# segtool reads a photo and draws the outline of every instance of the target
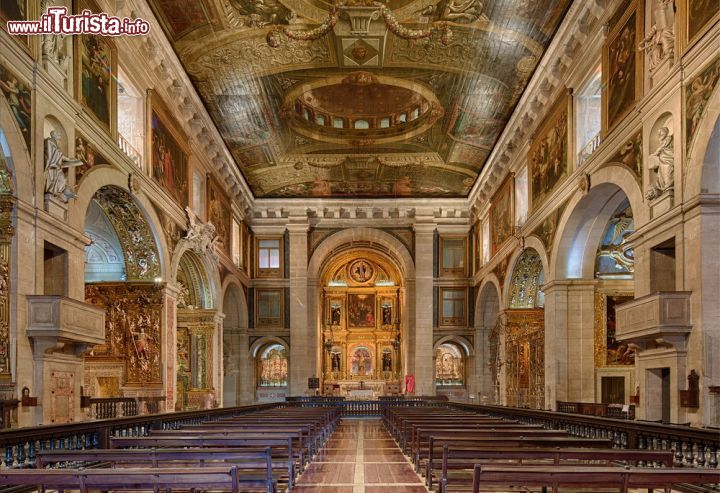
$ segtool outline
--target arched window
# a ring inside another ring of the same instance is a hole
[[[338,117],[334,117],[333,120],[333,128],[339,128],[341,129],[345,127],[345,123],[343,118]]]
[[[260,353],[258,359],[258,387],[283,387],[287,386],[288,372],[288,365],[286,349],[281,344],[272,344],[265,347]]]
[[[465,373],[464,369],[465,365],[464,356],[463,352],[459,346],[453,343],[445,343],[438,346],[435,352],[435,375],[436,385],[444,387],[451,386],[465,386]]]
[[[390,117],[384,117],[380,119],[380,123],[379,124],[380,128],[389,128],[391,124],[391,120]]]
[[[325,116],[320,114],[317,114],[315,118],[315,123],[321,126],[324,126],[326,121]]]
[[[369,122],[366,120],[356,120],[354,123],[354,128],[357,129],[369,129],[370,127]]]

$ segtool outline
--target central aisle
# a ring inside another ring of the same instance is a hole
[[[303,493],[427,493],[427,489],[397,446],[379,419],[344,419],[338,426],[328,442],[301,476],[293,490]]]

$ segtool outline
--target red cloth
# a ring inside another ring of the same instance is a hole
[[[406,375],[405,378],[405,393],[408,394],[413,394],[415,390],[415,379],[414,375]]]

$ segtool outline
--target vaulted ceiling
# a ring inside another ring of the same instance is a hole
[[[388,0],[383,4],[368,0],[348,0],[338,7],[327,0],[149,0],[155,12],[245,178],[256,197],[452,197],[467,196],[568,7],[571,0]]]

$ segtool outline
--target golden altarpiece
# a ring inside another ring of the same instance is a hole
[[[386,258],[374,252],[364,251],[345,254],[333,260],[325,270],[322,292],[323,380],[323,393],[354,398],[368,398],[397,393],[400,387],[401,362],[400,336],[402,329],[400,308],[403,302],[404,292],[397,268]]]

